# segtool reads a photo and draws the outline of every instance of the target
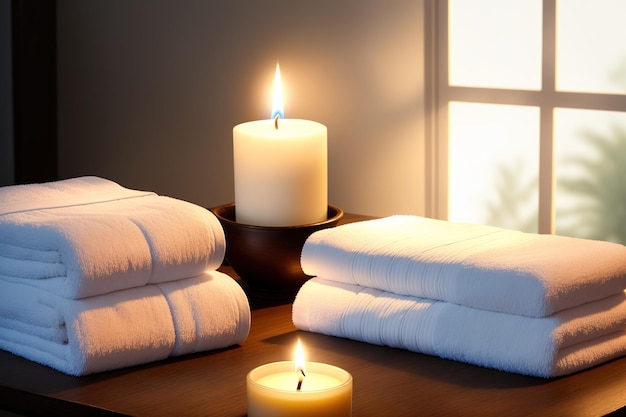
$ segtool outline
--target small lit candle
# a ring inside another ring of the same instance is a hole
[[[306,417],[342,417],[351,416],[352,408],[352,377],[346,370],[330,365],[321,363],[311,362],[305,364],[300,341],[298,343],[295,362],[289,361],[271,363],[256,368],[248,374],[247,381],[248,417],[285,417],[289,416]]]
[[[296,119],[284,119],[282,104],[282,91],[279,67],[277,63],[276,71],[272,114],[270,119],[248,122],[237,125],[233,128],[233,139],[236,221],[240,223],[261,226],[294,226],[315,223],[327,220],[328,201],[327,196],[327,128],[318,122]]]

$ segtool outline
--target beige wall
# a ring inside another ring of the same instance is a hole
[[[329,134],[329,201],[347,211],[376,215],[403,213],[424,214],[423,5],[422,0],[319,0],[311,1],[275,0],[181,1],[173,0],[58,0],[59,177],[63,178],[89,174],[107,177],[133,188],[149,189],[210,207],[233,200],[232,127],[237,123],[269,117],[275,62],[281,61],[286,117],[311,119],[327,125]]]

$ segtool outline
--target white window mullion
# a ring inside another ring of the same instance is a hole
[[[426,216],[441,219],[448,218],[448,120],[448,86],[449,82],[448,65],[448,6],[447,1],[433,0],[425,0],[427,19],[426,28],[427,60],[431,60],[431,64],[426,66],[426,85],[431,86],[430,93],[427,97],[430,109],[430,117],[426,116],[430,123],[427,127],[427,154],[430,160],[426,172],[430,177],[426,184],[427,195]]]
[[[554,196],[555,184],[554,161],[554,145],[553,141],[554,121],[554,109],[550,106],[542,106],[540,114],[540,135],[539,188],[538,227],[538,232],[545,234],[554,234],[555,228],[555,213]]]
[[[540,117],[540,141],[539,184],[538,233],[555,234],[555,206],[554,199],[555,191],[554,152],[554,111],[553,100],[544,99],[538,102],[542,103]],[[556,10],[555,0],[544,0],[542,16],[542,94],[546,97],[555,97],[556,40],[555,38]]]

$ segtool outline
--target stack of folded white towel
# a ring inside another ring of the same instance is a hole
[[[220,223],[210,211],[190,203],[152,193],[128,189],[106,179],[95,177],[82,177],[57,182],[0,187],[0,348],[72,375],[84,375],[163,359],[172,356],[226,347],[243,342],[250,331],[250,311],[247,298],[236,282],[217,270],[224,257],[225,239]]]
[[[316,232],[307,239],[302,252],[301,262],[304,273],[317,277],[304,284],[294,301],[293,322],[299,329],[409,350],[514,373],[543,377],[562,376],[593,366],[626,354],[626,247],[619,244],[549,235],[531,234],[485,226],[447,222],[414,216],[392,216],[386,218],[345,225]]]

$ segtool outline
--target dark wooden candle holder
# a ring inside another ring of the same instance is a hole
[[[219,220],[224,230],[226,238],[226,260],[241,279],[243,287],[250,296],[263,299],[292,301],[300,287],[311,277],[305,274],[301,269],[300,260],[302,248],[307,238],[315,231],[335,226],[345,213],[339,208],[329,204],[327,220],[321,222],[297,226],[275,227],[250,225],[236,222],[236,210],[235,203],[231,203],[210,209]]]

